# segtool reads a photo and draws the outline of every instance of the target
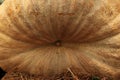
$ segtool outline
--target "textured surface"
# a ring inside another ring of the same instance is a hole
[[[48,77],[38,76],[28,75],[24,73],[9,73],[6,75],[5,76],[2,80],[77,80],[75,79],[74,79],[70,73],[69,72],[65,72],[67,73],[51,76],[53,77]],[[111,78],[106,76],[94,75],[95,76],[88,74],[81,74],[77,75],[78,79],[81,80],[114,80]]]
[[[23,1],[25,0],[6,0],[0,7],[0,66],[7,71],[15,71],[28,72],[32,74],[39,74],[43,75],[58,74],[67,71],[68,68],[72,69],[76,73],[80,72],[83,73],[93,73],[110,74],[114,76],[120,72],[120,22],[120,1],[118,0],[87,0],[89,1],[83,0],[29,0]]]

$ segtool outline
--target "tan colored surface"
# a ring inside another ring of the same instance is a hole
[[[17,71],[26,72],[32,74],[40,74],[44,76],[53,75],[61,73],[65,71],[70,68],[76,73],[80,72],[83,73],[89,73],[93,74],[97,72],[97,73],[107,75],[112,75],[113,77],[120,72],[120,5],[120,1],[118,0],[62,0],[6,0],[0,7],[0,65],[4,70],[8,71]],[[60,41],[60,43],[55,43],[56,41]]]
[[[94,78],[98,78],[98,80],[114,80],[111,78],[106,76],[94,75],[95,76],[88,74],[83,74],[77,75],[77,79],[73,77],[72,76],[70,73],[71,72],[65,72],[67,73],[51,76],[53,77],[49,77],[35,76],[31,76],[24,73],[9,73],[6,75],[5,76],[2,80],[97,80]]]

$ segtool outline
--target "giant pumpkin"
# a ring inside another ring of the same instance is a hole
[[[112,75],[117,80],[117,74],[119,77],[120,69],[120,5],[120,0],[6,0],[0,7],[0,66],[6,71],[10,71],[25,72],[30,74],[46,76],[55,75],[66,72],[66,71],[71,70],[75,73],[88,73],[93,74],[97,72],[98,73],[106,75]]]

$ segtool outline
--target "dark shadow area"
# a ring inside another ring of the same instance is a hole
[[[2,69],[0,67],[0,80],[5,76],[6,72]]]
[[[4,1],[5,0],[0,0],[0,6]]]

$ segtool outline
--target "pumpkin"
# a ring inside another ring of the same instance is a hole
[[[0,7],[0,67],[9,72],[12,71],[25,72],[30,74],[39,75],[45,76],[56,75],[72,70],[75,74],[82,73],[88,73],[92,74],[96,73],[114,76],[112,77],[117,78],[116,75],[120,76],[120,22],[120,1],[118,0],[61,0],[5,0],[3,4]]]

